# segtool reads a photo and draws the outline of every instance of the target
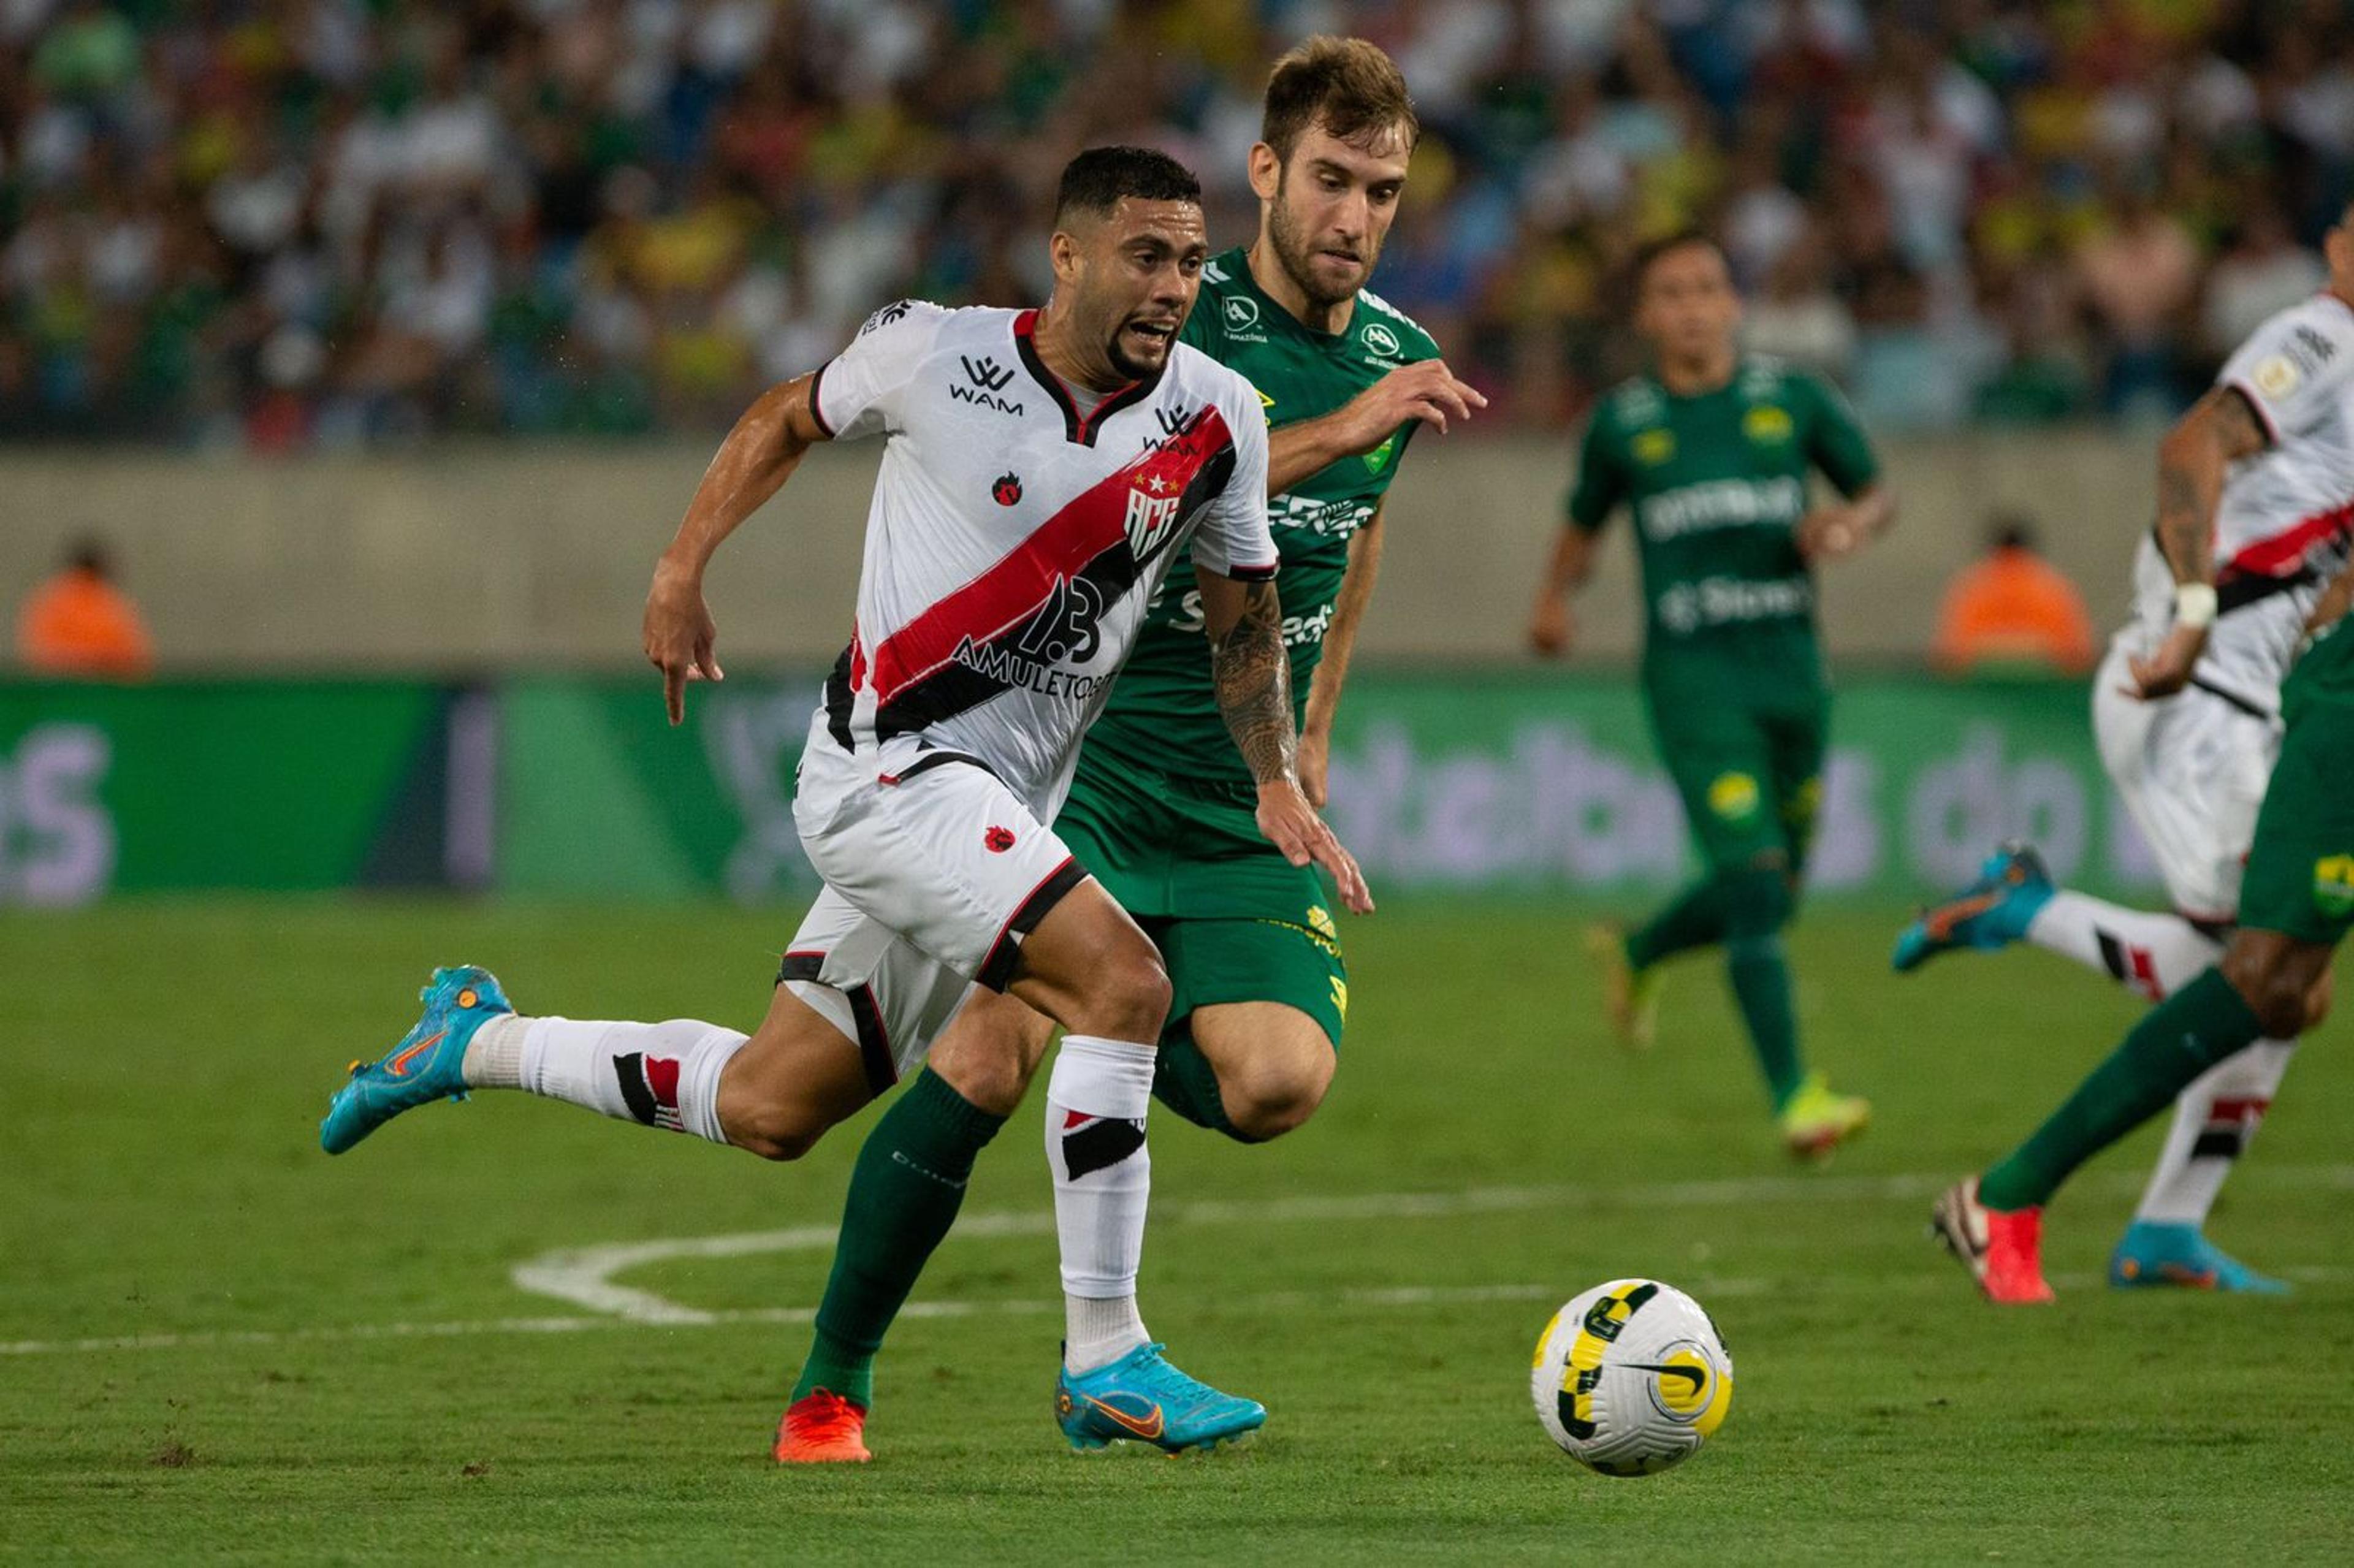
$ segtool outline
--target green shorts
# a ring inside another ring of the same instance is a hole
[[[1172,982],[1172,1030],[1201,1006],[1244,1001],[1271,1001],[1291,1006],[1315,1018],[1337,1047],[1346,1016],[1346,972],[1328,886],[1316,867],[1293,867],[1257,830],[1255,792],[1248,788],[1181,780],[1101,757],[1084,750],[1068,800],[1055,825],[1058,837],[1160,946]]]
[[[2354,705],[2312,701],[2292,716],[2261,808],[2243,884],[2238,916],[2243,927],[2281,933],[2302,941],[2335,946],[2354,924]]]
[[[1697,848],[1712,873],[1744,869],[1768,855],[1786,856],[1794,873],[1802,870],[1814,836],[1822,794],[1821,775],[1827,751],[1829,704],[1819,689],[1776,703],[1746,703],[1693,691],[1686,683],[1646,683],[1647,705],[1659,753],[1680,793]]]

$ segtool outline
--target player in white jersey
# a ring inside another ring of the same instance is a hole
[[[2158,1001],[2217,960],[2236,921],[2243,870],[2282,734],[2278,693],[2322,589],[2346,558],[2354,521],[2354,235],[2344,217],[2325,242],[2332,278],[2328,289],[2273,316],[2228,360],[2213,387],[2170,431],[2160,447],[2159,521],[2136,555],[2133,618],[2117,634],[2094,683],[2094,722],[2104,764],[2156,856],[2175,909],[2170,915],[2129,909],[2054,886],[2032,849],[2009,844],[1990,858],[1979,881],[1919,919],[1899,938],[1894,961],[1901,971],[1954,948],[1996,948],[2022,938],[2079,960]],[[2295,1042],[2265,1041],[2210,1070],[2180,1094],[2169,1134],[2132,1224],[2111,1257],[2112,1283],[2275,1292],[2287,1287],[2231,1257],[2204,1238],[2203,1224],[2231,1165],[2251,1139],[2284,1075]]]
[[[981,989],[1017,996],[1067,1031],[1048,1092],[1077,1152],[1055,1166],[1064,1261],[1132,1296],[1150,1181],[1143,1127],[1170,985],[1154,946],[1048,829],[1081,741],[1171,560],[1191,544],[1222,712],[1258,784],[1260,830],[1297,863],[1323,864],[1352,908],[1371,908],[1361,874],[1301,794],[1267,501],[1267,436],[1250,383],[1176,340],[1208,256],[1198,183],[1171,158],[1139,148],[1095,148],[1065,169],[1051,244],[1056,286],[1043,311],[945,310],[907,302],[878,311],[839,358],[757,400],[720,448],[653,579],[643,637],[675,724],[690,681],[722,679],[701,577],[716,546],[780,488],[817,441],[882,436],[852,639],[812,724],[794,805],[801,842],[827,885],[787,951],[766,1019],[752,1035],[703,1022],[621,1022],[516,1016],[494,978],[473,966],[436,970],[421,1021],[380,1061],[355,1065],[322,1127],[322,1146],[339,1154],[404,1109],[484,1086],[523,1089],[781,1160],[795,1159],[913,1066],[968,996]],[[1107,1397],[1154,1411],[1151,1436],[1174,1447],[1211,1444],[1257,1426],[1265,1412],[1179,1373],[1154,1350]],[[921,1171],[916,1179],[960,1183],[968,1172]]]

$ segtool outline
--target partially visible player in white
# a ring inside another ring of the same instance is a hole
[[[2354,518],[2354,208],[2326,237],[2329,287],[2270,318],[2228,359],[2214,386],[2170,430],[2160,446],[2158,524],[2138,547],[2133,573],[2133,613],[2095,676],[2093,719],[2104,764],[2157,859],[2175,910],[2155,914],[2055,888],[2032,849],[2009,845],[1991,857],[1979,882],[1908,927],[1895,948],[1900,970],[1956,948],[1994,948],[2022,938],[2094,968],[2157,1001],[2219,959],[2237,918],[2242,874],[2282,733],[2278,691],[2303,637],[2311,605],[2347,558]],[[2225,1177],[2264,1117],[2296,1045],[2266,1040],[2211,1069],[2180,1094],[2168,1136],[2131,1226],[2111,1258],[2112,1283],[2275,1292],[2287,1287],[2237,1262],[2204,1238],[2203,1226]]]
[[[717,546],[784,485],[816,442],[878,435],[883,440],[851,640],[811,726],[793,807],[801,842],[826,885],[787,952],[766,1017],[752,1035],[698,1020],[648,1023],[515,1016],[494,978],[473,967],[437,971],[421,1021],[384,1059],[355,1066],[321,1130],[328,1152],[341,1153],[399,1111],[476,1087],[518,1088],[784,1160],[797,1158],[910,1069],[977,988],[1016,995],[1068,1031],[1048,1087],[1056,1113],[1104,1124],[1083,1170],[1055,1169],[1064,1259],[1132,1298],[1150,1181],[1143,1128],[1170,985],[1152,943],[1051,832],[1077,752],[1171,562],[1191,543],[1223,713],[1258,782],[1260,830],[1298,863],[1321,863],[1352,908],[1371,907],[1361,874],[1301,794],[1267,503],[1267,438],[1259,398],[1247,380],[1177,340],[1208,254],[1198,183],[1172,159],[1140,148],[1097,148],[1066,168],[1051,244],[1055,289],[1043,311],[955,310],[907,301],[878,312],[836,360],[756,401],[720,447],[654,577],[642,636],[676,724],[689,682],[722,679],[702,577]],[[1154,1357],[1147,1403],[1213,1440],[1257,1425],[1263,1411],[1188,1379]]]

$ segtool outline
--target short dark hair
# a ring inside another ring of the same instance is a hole
[[[1129,145],[1088,147],[1066,164],[1059,182],[1055,220],[1059,228],[1067,214],[1076,211],[1100,217],[1109,215],[1122,198],[1200,204],[1203,193],[1197,176],[1176,159],[1156,150]]]
[[[1646,241],[1638,248],[1631,265],[1630,277],[1633,292],[1639,298],[1652,266],[1667,256],[1690,248],[1704,248],[1723,255],[1722,247],[1712,236],[1702,228],[1686,227]]]
[[[84,535],[70,542],[65,555],[65,564],[69,569],[86,573],[105,580],[111,580],[114,575],[112,554],[103,541],[95,535]]]
[[[1270,71],[1264,103],[1261,139],[1286,162],[1304,132],[1319,124],[1335,139],[1362,145],[1394,127],[1400,129],[1410,151],[1419,139],[1419,121],[1402,73],[1387,53],[1368,40],[1319,36],[1310,37],[1279,58]]]

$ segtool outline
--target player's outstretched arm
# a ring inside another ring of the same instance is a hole
[[[1455,377],[1441,360],[1432,359],[1407,365],[1392,371],[1341,408],[1324,415],[1274,428],[1269,436],[1268,493],[1279,495],[1339,460],[1372,451],[1405,424],[1419,418],[1445,434],[1451,421],[1469,421],[1474,409],[1486,408],[1488,400],[1469,385]]]
[[[1299,753],[1299,771],[1302,788],[1310,804],[1320,810],[1327,803],[1330,748],[1332,728],[1356,639],[1377,579],[1383,546],[1384,508],[1378,508],[1350,538],[1347,561],[1323,644],[1322,655],[1311,678]]]
[[[771,388],[751,405],[725,439],[691,501],[676,535],[658,561],[642,619],[643,647],[649,662],[663,673],[665,704],[671,724],[683,722],[687,682],[725,679],[715,652],[716,627],[702,593],[703,572],[721,542],[781,488],[812,444],[830,438],[810,408],[813,376],[805,376]]]
[[[2216,610],[2212,524],[2229,464],[2257,453],[2268,444],[2267,434],[2243,393],[2228,387],[2210,391],[2178,420],[2160,443],[2157,537],[2178,586],[2175,624],[2153,657],[2127,662],[2135,684],[2126,694],[2148,700],[2170,695],[2184,688],[2202,651]]]
[[[1371,913],[1373,905],[1359,867],[1309,802],[1299,785],[1288,653],[1282,641],[1280,600],[1272,580],[1242,582],[1197,567],[1205,626],[1212,646],[1214,684],[1220,712],[1257,786],[1257,822],[1261,832],[1294,865],[1320,864],[1333,876],[1342,906],[1356,914]]]
[[[1556,658],[1567,651],[1575,640],[1575,622],[1570,603],[1571,594],[1581,588],[1592,575],[1596,536],[1579,525],[1568,524],[1560,528],[1532,614],[1527,638],[1532,650],[1543,658]]]

